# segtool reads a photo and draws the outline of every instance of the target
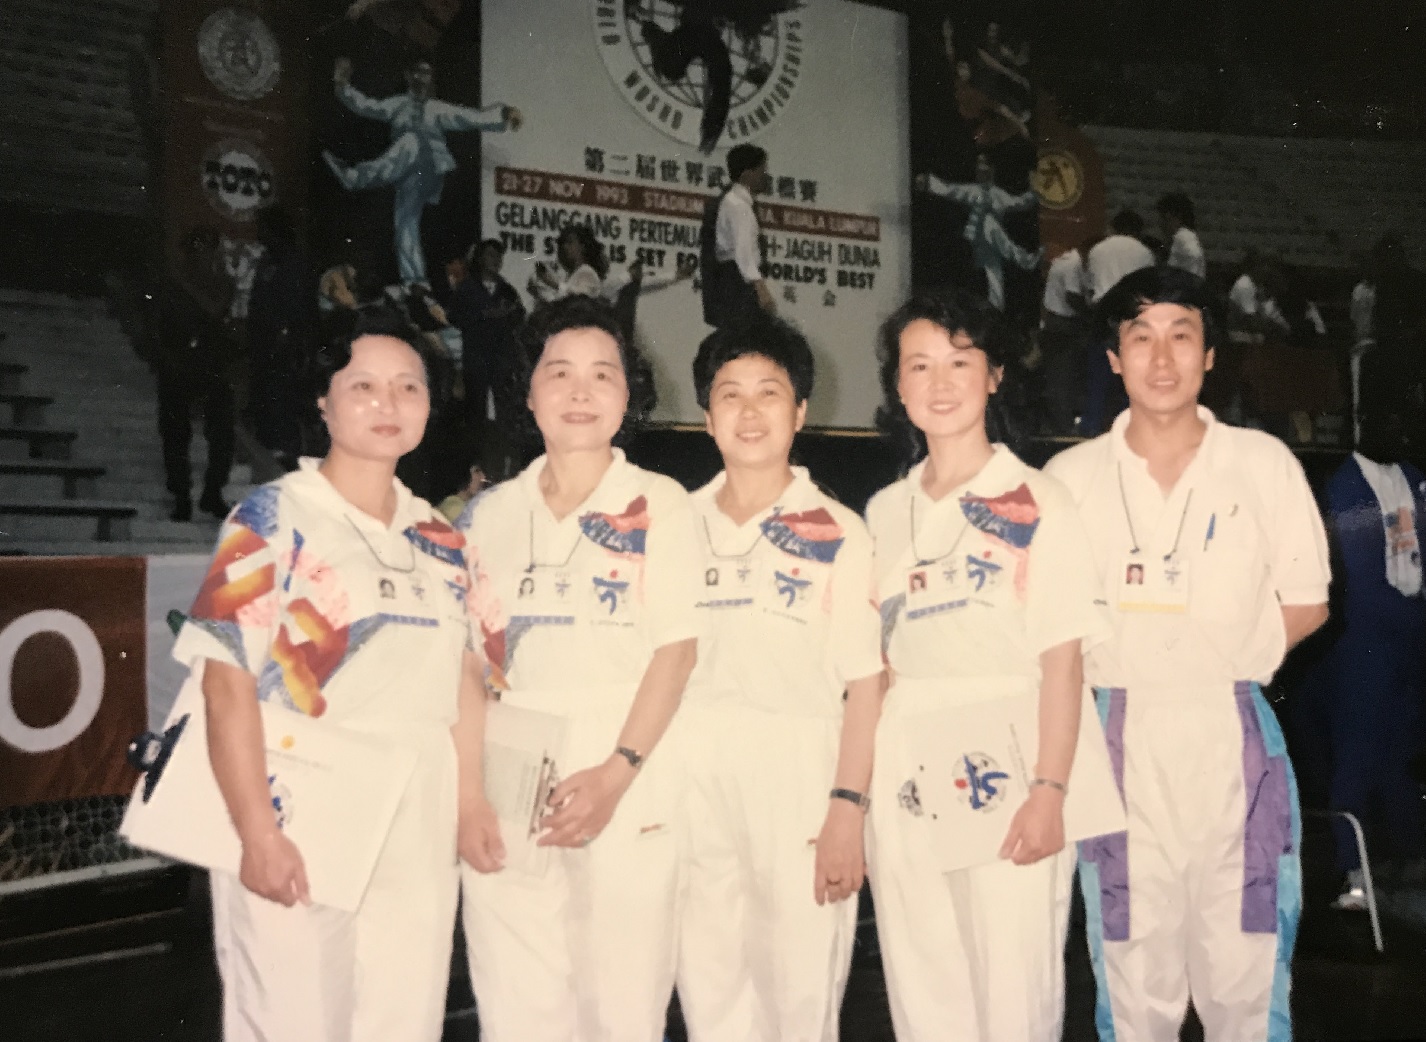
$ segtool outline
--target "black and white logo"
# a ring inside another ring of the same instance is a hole
[[[225,95],[239,101],[251,101],[261,98],[273,90],[279,80],[281,69],[280,53],[277,41],[262,19],[252,12],[229,7],[217,10],[204,20],[197,35],[197,49],[202,70],[209,81]]]
[[[807,10],[799,0],[746,0],[740,3],[693,3],[682,0],[592,0],[594,32],[605,65],[618,91],[645,120],[674,139],[708,152],[755,138],[788,109],[801,79],[808,18]]]
[[[234,138],[219,141],[208,149],[202,161],[201,175],[203,191],[211,204],[226,217],[238,221],[252,221],[259,209],[273,204],[276,200],[275,178],[271,163],[259,147],[252,142]]]

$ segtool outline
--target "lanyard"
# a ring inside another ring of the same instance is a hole
[[[370,554],[383,569],[401,574],[408,574],[416,570],[416,546],[407,539],[407,543],[411,556],[410,565],[404,568],[398,567],[385,561],[376,550],[357,524],[349,515],[343,515],[359,537]]]
[[[1131,539],[1131,554],[1137,554],[1141,552],[1127,498],[1123,477],[1122,464],[1117,465],[1119,491],[1121,495],[1121,503]],[[1194,490],[1191,486],[1188,492],[1178,525],[1173,545],[1170,551],[1164,557],[1165,563],[1177,554],[1186,518]]]
[[[729,560],[742,559],[748,557],[764,538],[766,533],[761,524],[759,526],[759,534],[754,540],[744,551],[736,553],[720,553],[715,549],[707,517],[703,515],[702,522],[709,554],[716,559],[723,560]]]
[[[934,564],[950,556],[957,548],[970,526],[970,520],[966,520],[949,549],[936,557],[926,558],[919,550],[916,543],[916,496],[913,491],[910,500],[910,544],[918,567]]]
[[[535,549],[535,512],[531,509],[529,517],[528,563],[524,571],[532,575],[537,568],[564,568],[568,566],[584,535],[582,530],[576,534],[576,538],[569,551],[561,562],[540,562],[536,560]]]

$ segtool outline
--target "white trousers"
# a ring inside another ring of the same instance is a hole
[[[901,786],[914,776],[915,764],[906,751],[906,739],[917,730],[918,710],[945,704],[963,694],[971,698],[1022,689],[1023,681],[1013,680],[993,691],[957,692],[953,682],[920,684],[899,680],[888,695],[878,733],[869,828],[869,864],[879,938],[894,1030],[899,1042],[1058,1042],[1061,1036],[1064,999],[1064,952],[1075,859],[1070,849],[1026,867],[1003,861],[947,873],[936,862],[925,823],[898,800]]]
[[[476,998],[482,1038],[491,1042],[661,1042],[673,988],[679,843],[675,814],[683,791],[676,723],[648,758],[604,831],[585,849],[555,849],[547,872],[541,878],[507,869],[484,876],[462,865],[463,918],[472,987]],[[605,761],[614,748],[627,712],[627,699],[622,706],[570,716],[563,776]],[[550,705],[509,692],[503,697],[514,704],[551,711]]]
[[[251,893],[231,875],[212,873],[215,954],[223,986],[223,1037],[226,1042],[438,1042],[442,1034],[458,890],[455,847],[457,782],[455,753],[448,730],[439,728],[421,737],[417,770],[406,791],[360,907],[353,913],[318,905],[287,908]]]
[[[1255,684],[1171,691],[1100,690],[1095,693],[1128,811],[1128,833],[1084,843],[1079,848],[1090,946],[1099,987],[1096,1019],[1101,1042],[1176,1042],[1190,996],[1208,1042],[1286,1042],[1292,1037],[1288,1001],[1291,956],[1300,908],[1299,825],[1295,785],[1280,728]]]
[[[687,705],[682,710],[690,789],[683,810],[685,841],[684,893],[681,904],[678,985],[681,1006],[691,1042],[836,1042],[856,927],[857,897],[819,907],[814,900],[815,843],[827,813],[840,741],[841,718],[791,717],[738,706]]]

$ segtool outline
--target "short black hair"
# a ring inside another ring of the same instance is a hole
[[[1184,193],[1180,192],[1166,193],[1158,200],[1156,208],[1160,214],[1175,217],[1185,228],[1196,229],[1196,218],[1194,205],[1189,197]]]
[[[1111,222],[1111,227],[1114,233],[1139,238],[1144,232],[1144,220],[1138,212],[1130,208],[1124,208],[1115,214]]]
[[[744,143],[735,146],[729,150],[727,158],[727,168],[730,181],[736,183],[742,174],[761,165],[767,161],[768,155],[764,149],[751,144]]]
[[[1018,334],[1000,311],[990,304],[984,296],[955,288],[919,292],[889,316],[881,327],[878,350],[879,372],[884,401],[875,413],[875,425],[892,440],[907,467],[926,454],[925,435],[913,424],[899,395],[900,336],[912,322],[926,319],[949,334],[964,333],[984,353],[991,368],[1003,369],[1002,381],[986,407],[987,433],[992,441],[1012,442],[1015,437],[1008,412],[1001,403],[1007,401],[1006,386],[1011,380],[1020,354]]]
[[[1120,324],[1134,320],[1145,308],[1162,303],[1176,304],[1199,312],[1203,326],[1205,350],[1220,346],[1220,331],[1223,327],[1220,301],[1206,280],[1182,269],[1166,265],[1156,265],[1139,269],[1125,276],[1108,291],[1095,307],[1094,318],[1103,347],[1118,354]]]
[[[574,294],[537,308],[517,331],[517,396],[522,402],[528,399],[531,379],[548,341],[560,333],[577,329],[592,329],[602,331],[611,337],[618,347],[629,395],[623,422],[614,439],[615,444],[623,444],[641,427],[657,403],[652,367],[635,345],[626,338],[614,309],[602,300],[579,294]],[[541,437],[532,415],[525,410],[518,433],[526,443],[539,444]]]
[[[478,255],[488,249],[494,249],[503,256],[507,252],[507,248],[503,240],[499,238],[487,238],[477,243],[472,249],[472,255]]]
[[[759,356],[767,359],[785,371],[792,386],[796,403],[800,404],[810,399],[815,375],[815,362],[809,343],[797,329],[787,322],[770,315],[759,315],[746,322],[717,329],[702,341],[692,366],[697,402],[706,412],[709,408],[712,386],[718,374],[727,363],[742,357]]]
[[[327,342],[319,348],[313,358],[310,370],[310,387],[309,396],[313,401],[329,393],[332,379],[336,373],[344,369],[351,361],[353,344],[364,336],[384,336],[400,340],[412,348],[419,357],[428,382],[431,374],[430,350],[421,334],[401,310],[390,304],[382,304],[359,313],[353,322],[343,328]]]

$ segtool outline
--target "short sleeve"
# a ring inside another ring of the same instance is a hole
[[[602,283],[595,269],[588,265],[582,265],[571,274],[562,291],[563,296],[581,295],[596,298],[601,297]]]
[[[277,488],[265,485],[250,495],[231,514],[220,530],[218,546],[174,646],[173,657],[191,668],[200,658],[220,661],[259,676],[270,657],[279,622],[280,609],[277,554],[272,543],[277,532]]]
[[[699,563],[701,552],[695,526],[694,512],[688,496],[681,488],[651,489],[652,510],[647,538],[644,573],[645,595],[644,612],[649,640],[654,648],[699,636],[702,624],[696,606],[700,585]]]
[[[880,673],[882,667],[880,640],[880,615],[874,602],[873,557],[870,537],[859,521],[844,522],[845,540],[836,557],[834,566],[832,616],[829,637],[832,663],[842,685]]]
[[[1048,478],[1036,483],[1034,490],[1040,515],[1028,556],[1026,627],[1029,650],[1036,656],[1058,645],[1078,639],[1085,651],[1112,636],[1112,631],[1089,539],[1069,494],[1058,482]]]
[[[1327,603],[1330,578],[1329,553],[1325,531],[1318,507],[1300,463],[1284,446],[1277,446],[1271,490],[1272,500],[1268,507],[1273,550],[1270,565],[1271,582],[1283,605],[1311,605]]]

